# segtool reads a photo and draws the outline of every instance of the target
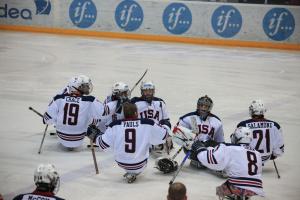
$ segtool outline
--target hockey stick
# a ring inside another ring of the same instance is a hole
[[[48,123],[45,128],[43,136],[39,149],[38,154],[40,154],[42,149],[42,145],[43,145],[46,134],[48,126]]]
[[[186,160],[187,160],[191,153],[191,151],[188,151],[181,163],[178,169],[174,175],[173,176],[170,182],[169,181],[169,185],[173,184],[174,181],[181,170]]]
[[[30,108],[28,109],[32,111],[41,117],[43,118],[43,115],[39,112],[33,108],[32,107],[28,107]],[[57,133],[53,132],[48,133],[52,136],[53,135],[57,135],[55,134]]]
[[[94,163],[96,174],[99,174],[99,171],[97,162],[96,158],[95,151],[94,147],[93,142],[94,141],[90,140],[91,149]]]
[[[174,160],[181,151],[182,151],[183,147],[182,145],[177,151],[171,158],[171,160]]]
[[[28,107],[30,108],[28,109],[32,111],[41,117],[43,118],[43,115],[39,112],[33,108],[32,107]]]
[[[141,77],[135,84],[130,91],[130,96],[132,92],[141,81],[144,77],[146,74],[148,70],[147,68]],[[119,106],[118,106],[113,114],[117,113],[118,110],[122,107],[122,103],[121,102]]]
[[[141,81],[144,77],[146,74],[148,70],[147,68],[141,77],[135,84],[132,88],[130,92],[131,93]]]
[[[281,178],[276,164],[274,159],[273,162],[277,175],[278,179],[280,179]]]

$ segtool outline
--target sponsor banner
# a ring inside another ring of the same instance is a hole
[[[134,34],[141,34],[158,36],[160,35],[193,38],[251,41],[300,44],[300,6],[280,6],[244,4],[230,4],[199,2],[180,1],[176,2],[172,1],[157,1],[145,0],[141,1],[133,0],[110,0],[108,1],[98,0],[0,0],[0,25],[23,25],[59,28],[81,30]]]

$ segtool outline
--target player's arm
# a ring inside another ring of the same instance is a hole
[[[217,130],[216,131],[216,132],[214,136],[213,140],[218,143],[222,143],[226,140],[224,140],[224,135],[223,126],[221,122],[220,123],[220,124]]]
[[[208,147],[206,151],[203,151],[198,154],[197,157],[201,164],[213,170],[219,171],[224,169],[225,168],[228,161],[226,158],[226,147],[224,144],[220,144],[214,148],[210,147]],[[227,156],[231,156],[229,155],[227,155]]]
[[[191,121],[190,116],[185,116],[187,117],[181,117],[178,122],[177,125],[182,126],[189,129],[192,129],[191,125]]]
[[[43,118],[43,123],[46,124],[53,124],[55,125],[57,121],[58,111],[58,109],[57,100],[55,100],[53,99],[48,106],[47,111],[44,113]]]
[[[273,140],[274,140],[273,143],[274,143],[272,151],[271,159],[275,159],[276,157],[281,156],[284,152],[284,145],[283,136],[281,128],[280,128],[276,130]]]
[[[163,127],[167,125],[164,125],[162,126],[158,124],[153,122],[153,125],[150,125],[145,128],[151,128],[150,144],[151,143],[153,145],[157,145],[165,143],[166,139],[168,135],[168,127]]]

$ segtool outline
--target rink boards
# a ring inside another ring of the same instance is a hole
[[[213,3],[189,1],[173,1],[141,0],[137,1],[127,0],[110,0],[108,1],[96,0],[3,0],[0,3],[0,29],[9,30],[41,32],[61,34],[68,34],[117,38],[190,43],[199,44],[271,48],[295,50],[300,50],[300,31],[299,27],[300,15],[300,6],[284,6],[264,5],[217,3]]]

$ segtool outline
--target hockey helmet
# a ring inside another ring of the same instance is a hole
[[[121,100],[128,100],[130,97],[130,92],[129,88],[127,84],[123,82],[118,82],[114,84],[112,88],[112,95],[116,97],[116,99]]]
[[[238,127],[230,137],[231,139],[231,143],[236,144],[250,144],[253,138],[251,129],[248,127]]]
[[[150,103],[153,99],[155,92],[155,86],[152,81],[146,81],[141,83],[141,88],[140,86],[141,92],[142,98],[143,98],[148,102]]]
[[[35,169],[34,174],[34,180],[35,184],[39,190],[47,192],[52,192],[57,193],[59,189],[60,183],[60,177],[54,165],[50,164],[39,164],[37,168]]]
[[[266,109],[262,100],[253,100],[250,105],[249,108],[249,114],[251,117],[254,116],[258,116],[262,115],[263,116],[266,111]]]
[[[78,93],[78,92],[84,95],[88,95],[92,92],[93,88],[93,86],[92,82],[90,78],[84,75],[80,75],[72,78],[71,79],[69,82],[68,86],[69,92],[70,94],[74,93]]]

